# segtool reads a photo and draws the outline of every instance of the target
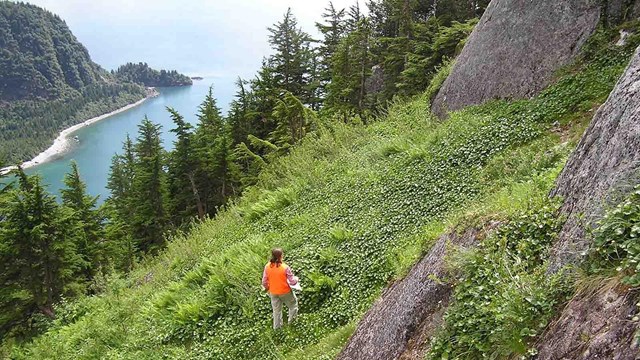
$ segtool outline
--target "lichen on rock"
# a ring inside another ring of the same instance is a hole
[[[448,112],[495,99],[507,99],[528,98],[538,93],[552,81],[554,73],[561,67],[570,63],[579,53],[581,47],[595,30],[600,20],[602,9],[598,1],[588,0],[532,1],[528,0],[494,0],[490,4],[468,40],[454,67],[433,102],[432,109],[441,118]]]
[[[586,229],[594,225],[601,216],[608,203],[614,202],[629,193],[640,180],[640,47],[636,52],[629,66],[604,105],[599,109],[556,182],[556,186],[550,195],[564,197],[564,202],[561,211],[569,217],[559,236],[558,243],[553,247],[551,259],[551,271],[556,270],[568,263],[576,262],[588,247],[589,241],[586,236]]]

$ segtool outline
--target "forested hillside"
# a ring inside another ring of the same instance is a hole
[[[33,5],[3,1],[0,5],[0,64],[0,99],[6,101],[32,99],[53,99],[62,97],[68,93],[101,81],[105,73],[99,66],[91,61],[88,51],[72,34],[63,20],[53,14]]]
[[[28,160],[49,146],[60,130],[96,116],[110,112],[146,97],[145,89],[137,83],[147,79],[149,74],[154,75],[156,71],[135,66],[134,70],[139,70],[146,75],[133,79],[133,72],[121,78],[106,71],[92,61],[87,50],[75,37],[61,18],[45,10],[31,4],[0,1],[0,159],[9,164],[13,164]],[[190,84],[190,79],[173,71],[158,72],[157,83]]]
[[[132,63],[127,63],[127,64],[120,66],[117,70],[112,72],[119,81],[137,83],[149,87],[161,87],[180,86],[191,85],[192,81],[188,76],[181,74],[174,70],[170,71],[164,70],[165,69],[159,71],[151,68],[145,63],[140,63],[136,64]]]
[[[323,39],[314,39],[299,26],[291,10],[269,29],[272,52],[252,80],[238,79],[236,96],[226,117],[222,115],[211,93],[202,101],[195,123],[168,107],[175,126],[165,130],[146,117],[113,160],[108,187],[112,193],[101,208],[85,190],[80,169],[72,163],[60,204],[48,194],[38,178],[17,171],[17,182],[0,190],[0,283],[0,356],[16,359],[179,358],[202,359],[331,359],[340,353],[361,318],[388,285],[403,277],[426,252],[446,248],[446,271],[427,278],[450,289],[452,302],[437,329],[418,356],[434,359],[516,358],[536,355],[536,342],[565,304],[586,283],[614,274],[637,286],[636,247],[613,234],[637,232],[637,192],[606,217],[602,231],[593,233],[598,247],[588,255],[580,280],[562,271],[548,273],[546,259],[566,219],[558,213],[562,199],[547,198],[556,179],[599,105],[604,103],[640,43],[638,22],[601,23],[567,66],[557,71],[549,86],[525,100],[496,100],[448,114],[446,122],[434,117],[430,106],[489,1],[410,1],[380,0],[368,2],[366,15],[357,5],[342,10],[330,5],[316,25]],[[260,288],[260,278],[270,247],[284,247],[287,262],[301,279],[300,315],[295,324],[273,332],[269,299]],[[445,240],[470,228],[479,230],[478,249],[464,252]],[[177,134],[172,151],[162,150],[162,130]],[[626,42],[616,45],[624,29]]]

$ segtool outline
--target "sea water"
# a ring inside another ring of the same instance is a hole
[[[75,160],[78,164],[81,177],[86,184],[88,193],[93,196],[99,196],[99,203],[103,202],[109,195],[109,191],[106,187],[112,158],[117,153],[122,153],[122,144],[128,134],[133,139],[137,138],[138,126],[145,115],[153,122],[161,125],[163,146],[168,149],[172,149],[175,135],[169,131],[174,125],[166,108],[171,107],[183,115],[186,121],[192,124],[197,124],[197,116],[198,108],[215,80],[214,96],[219,92],[223,95],[220,99],[223,110],[226,110],[233,88],[232,81],[227,84],[223,84],[223,91],[219,91],[221,81],[209,78],[201,80],[195,80],[192,86],[166,88],[158,88],[160,95],[156,97],[148,99],[140,105],[121,113],[112,116],[91,125],[82,128],[70,135],[69,141],[71,148],[66,152],[53,160],[33,167],[26,170],[26,174],[39,174],[51,193],[58,195],[64,186],[63,180],[65,174],[70,171],[70,160]],[[73,139],[77,135],[77,141]]]

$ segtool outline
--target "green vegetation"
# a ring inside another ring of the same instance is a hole
[[[529,352],[528,343],[542,333],[558,306],[564,302],[572,291],[570,278],[562,273],[547,275],[544,261],[547,257],[547,251],[555,239],[562,225],[562,220],[558,218],[556,205],[542,202],[508,220],[506,224],[493,234],[482,241],[478,249],[458,256],[459,263],[452,265],[460,271],[453,298],[453,304],[447,310],[444,327],[431,344],[429,359],[452,358],[508,358],[514,355],[524,355]]]
[[[87,49],[78,42],[61,18],[34,5],[2,1],[0,7],[0,57],[0,99],[6,101],[32,99],[54,99],[62,97],[67,93],[79,90],[86,86],[100,82],[100,78],[106,72],[90,60]]]
[[[141,84],[147,86],[171,86],[192,84],[191,79],[174,71],[158,71],[151,69],[145,64],[126,64],[112,74],[106,71],[92,61],[86,48],[76,39],[62,19],[52,13],[33,5],[0,0],[0,158],[9,164],[20,163],[30,159],[48,147],[59,131],[88,119],[107,113],[142,99],[147,95]]]
[[[161,87],[180,86],[191,85],[192,81],[188,76],[181,74],[174,70],[169,71],[165,70],[156,70],[149,67],[148,64],[140,62],[139,64],[128,63],[119,67],[116,71],[111,71],[115,78],[123,82],[130,82],[140,84],[149,87]]]
[[[63,20],[50,12],[29,4],[0,1],[0,94],[0,156],[6,163],[13,164],[28,160],[46,148],[62,129],[99,115],[112,111],[141,99],[146,95],[144,89],[137,85],[120,83],[107,72],[91,61],[87,50],[73,35]]]
[[[563,220],[557,217],[557,203],[546,200],[546,195],[594,109],[606,99],[639,41],[634,35],[625,47],[612,46],[617,31],[601,29],[586,46],[581,59],[559,73],[556,83],[531,100],[498,101],[453,113],[445,123],[434,119],[428,104],[449,73],[456,55],[487,1],[413,2],[385,0],[370,2],[367,17],[355,6],[346,11],[330,6],[319,29],[325,38],[317,49],[290,12],[270,29],[273,52],[252,81],[238,80],[238,93],[227,117],[223,117],[210,91],[200,107],[195,127],[169,107],[177,137],[172,152],[162,150],[160,127],[145,117],[134,140],[126,138],[122,154],[114,155],[108,187],[112,194],[100,210],[86,192],[76,166],[72,164],[60,205],[46,192],[38,179],[17,171],[19,182],[0,191],[0,280],[3,285],[0,295],[0,356],[12,358],[154,358],[158,357],[236,359],[262,358],[307,359],[330,358],[337,353],[361,316],[389,282],[401,276],[446,231],[498,221],[503,225],[476,249],[451,258],[451,278],[458,284],[444,325],[432,344],[431,358],[509,357],[530,353],[529,346],[572,290],[571,277],[546,276],[544,258]],[[296,323],[276,333],[270,330],[270,305],[258,282],[268,251],[274,244],[286,249],[288,263],[297,271],[305,290],[300,296],[301,314]],[[604,221],[611,224],[595,237],[602,268],[617,266],[634,285],[637,249],[627,237],[636,233],[634,196]],[[114,85],[111,101],[118,102],[120,86],[135,94],[138,85]],[[78,105],[73,111],[90,107],[77,93]],[[382,65],[384,76],[377,78],[372,65]],[[3,109],[24,105],[36,100],[20,100]],[[94,99],[100,103],[103,93],[96,90]]]
[[[26,100],[14,101],[0,105],[0,157],[8,164],[20,163],[30,159],[48,147],[61,130],[86,120],[118,109],[144,98],[146,92],[140,86],[132,84],[102,84],[98,83],[84,88],[79,92],[72,93],[62,98],[48,101],[36,100]]]
[[[87,275],[100,268],[91,266],[103,254],[99,248],[100,244],[93,241],[101,226],[101,220],[91,208],[95,205],[95,200],[86,196],[84,184],[80,181],[76,166],[72,165],[72,171],[64,181],[70,187],[63,192],[63,204],[59,205],[53,196],[46,192],[38,177],[28,177],[22,171],[18,172],[18,186],[4,194],[1,205],[3,220],[0,229],[0,258],[2,266],[0,273],[0,280],[3,285],[0,300],[1,318],[0,335],[4,337],[8,334],[20,338],[38,330],[39,319],[55,317],[54,303],[60,300],[62,296],[72,296],[83,294],[90,283]],[[24,315],[33,313],[39,314],[30,319]]]
[[[637,239],[640,233],[640,186],[636,186],[633,193],[614,208],[609,210],[599,224],[593,235],[593,244],[587,265],[589,274],[620,275],[623,283],[632,287],[640,287],[640,246]]]
[[[547,253],[564,221],[558,218],[555,205],[542,202],[513,217],[494,234],[481,242],[479,248],[461,256],[454,261],[456,284],[452,305],[448,308],[445,317],[445,325],[431,343],[428,359],[460,358],[465,359],[490,358],[511,358],[515,356],[535,355],[535,349],[530,347],[533,340],[542,333],[558,309],[575,291],[574,278],[562,272],[553,275],[547,274]],[[601,30],[592,37],[585,48],[583,58],[562,73],[568,74],[532,101],[509,104],[522,115],[527,114],[548,121],[555,119],[561,124],[581,119],[580,113],[592,109],[609,92],[605,86],[613,84],[625,66],[632,52],[638,44],[637,40],[623,49],[617,49],[612,45],[613,31]],[[612,227],[601,227],[595,242],[596,256],[614,263],[625,263],[627,253],[619,253],[616,243],[631,251],[628,265],[633,263],[632,240],[628,238],[633,224],[633,197],[622,206],[627,210],[608,215],[604,221]],[[617,222],[611,218],[625,213],[627,222]],[[614,233],[622,236],[615,238],[609,238]],[[570,103],[575,105],[561,109]]]
[[[480,224],[493,219],[506,224],[494,235],[484,239],[480,248],[452,263],[460,265],[454,275],[459,285],[444,330],[436,340],[432,355],[437,357],[447,353],[472,358],[485,354],[505,355],[526,353],[529,342],[540,330],[566,294],[563,280],[544,277],[544,255],[562,221],[555,216],[555,205],[543,201],[584,125],[587,113],[605,99],[630,57],[631,49],[609,46],[609,36],[595,36],[588,54],[540,96],[526,101],[491,103],[452,114],[446,123],[431,118],[426,94],[408,102],[398,101],[389,108],[387,115],[365,126],[348,124],[337,121],[322,122],[285,155],[273,157],[242,197],[188,233],[170,238],[166,251],[137,265],[128,276],[108,275],[102,293],[59,304],[56,319],[46,323],[47,333],[20,347],[7,340],[4,349],[15,358],[157,358],[158,350],[170,357],[235,359],[250,358],[325,358],[336,353],[352,330],[354,324],[388,282],[402,274],[446,228]],[[287,249],[288,261],[298,273],[306,290],[300,296],[301,314],[297,323],[281,332],[271,332],[269,303],[259,288],[259,276],[269,248],[276,244]],[[138,152],[144,142],[140,137],[137,145],[124,146]],[[487,325],[496,332],[487,335]],[[487,294],[483,299],[472,294]]]

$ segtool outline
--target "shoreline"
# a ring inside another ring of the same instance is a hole
[[[84,121],[63,130],[58,135],[51,146],[37,155],[32,159],[24,162],[20,165],[24,169],[30,168],[50,161],[68,151],[70,148],[69,136],[73,133],[80,129],[98,122],[117,114],[121,113],[138,106],[150,98],[157,96],[159,93],[154,89],[153,91],[149,91],[147,96],[136,102],[110,112]],[[14,165],[6,167],[0,169],[0,175],[4,175],[18,168]]]

